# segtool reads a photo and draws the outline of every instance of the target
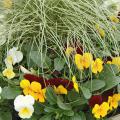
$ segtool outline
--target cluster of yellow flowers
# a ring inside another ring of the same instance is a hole
[[[114,94],[113,96],[109,96],[108,101],[109,102],[104,102],[100,105],[96,104],[92,110],[92,114],[93,113],[95,118],[100,119],[100,117],[105,117],[108,113],[110,111],[117,108],[118,107],[118,103],[120,100],[120,94]]]
[[[92,72],[96,74],[97,73],[102,71],[103,69],[103,61],[99,58],[98,58],[95,60],[93,60],[93,57],[91,53],[84,53],[83,55],[77,54],[75,56],[75,63],[76,65],[79,70],[87,69],[87,68],[91,67]]]
[[[25,79],[20,82],[20,86],[23,90],[24,95],[31,95],[35,100],[39,100],[38,101],[43,103],[44,101],[45,103],[45,97],[46,89],[42,89],[41,84],[37,82],[35,82],[35,81],[31,83],[27,80]]]

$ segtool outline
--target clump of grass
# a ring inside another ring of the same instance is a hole
[[[68,47],[70,44],[79,43],[83,45],[84,51],[87,51],[93,53],[96,57],[99,56],[112,55],[110,54],[116,53],[118,54],[120,50],[118,38],[116,38],[116,33],[120,32],[118,30],[114,31],[112,27],[113,23],[112,22],[108,20],[108,17],[113,13],[111,13],[103,8],[100,7],[100,3],[96,0],[90,0],[92,1],[84,0],[15,0],[11,9],[9,12],[6,17],[7,19],[7,28],[8,32],[7,39],[7,44],[9,47],[15,45],[13,44],[17,44],[19,47],[23,47],[25,45],[29,45],[31,51],[34,47],[36,49],[42,54],[43,51],[49,52],[48,49],[51,49],[56,52],[56,54],[60,56],[64,56],[64,47],[66,43]],[[99,24],[101,28],[105,31],[105,36],[103,39],[97,32],[95,26],[97,24]]]

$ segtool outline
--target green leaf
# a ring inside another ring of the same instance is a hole
[[[51,87],[48,87],[46,91],[46,97],[48,101],[51,105],[53,105],[57,103],[57,96],[54,91]]]
[[[62,113],[67,116],[73,116],[74,114],[75,113],[71,110],[69,111],[63,111]]]
[[[46,112],[51,113],[56,111],[56,109],[51,107],[52,106],[46,106],[44,110]]]
[[[83,120],[80,114],[76,113],[72,118],[71,120]]]
[[[106,83],[106,85],[102,91],[103,92],[108,90],[116,86],[120,83],[120,77],[112,77],[103,81],[107,82]]]
[[[15,87],[9,86],[8,87],[4,87],[2,91],[2,94],[1,95],[3,99],[13,99],[17,96],[21,94],[22,92],[19,87]]]
[[[104,64],[104,70],[100,73],[100,77],[101,79],[100,80],[108,78],[106,79],[108,79],[112,77],[115,77],[118,72],[119,71],[117,66],[113,65],[106,64],[105,66]]]
[[[47,114],[45,115],[38,120],[52,120],[51,116],[52,118],[52,114]]]
[[[85,87],[82,86],[81,89],[83,94],[86,99],[89,99],[92,95],[89,89]]]
[[[64,110],[72,110],[72,108],[70,104],[63,103],[63,102],[59,96],[57,96],[57,104],[59,107],[60,108]]]
[[[1,112],[0,110],[0,120],[12,120],[12,116],[10,112],[6,111],[7,112]]]
[[[72,106],[79,106],[87,103],[87,100],[83,97],[80,96],[76,91],[72,90],[73,91],[69,91],[67,96],[69,101],[70,101]]]
[[[51,59],[44,53],[41,54],[39,51],[31,51],[30,56],[30,57],[35,64],[39,67],[49,68],[51,65]]]
[[[39,103],[40,102],[35,102],[34,107],[34,113],[37,115],[39,115],[43,113],[44,111],[44,106]]]
[[[82,120],[86,120],[86,116],[85,116],[84,112],[80,111],[79,114],[81,116]]]
[[[100,74],[99,79],[100,79],[105,82],[106,85],[105,86],[102,91],[103,92],[108,90],[116,86],[120,83],[120,77],[116,77],[117,72],[117,68],[115,66],[109,65],[105,65],[104,68],[103,72]]]
[[[65,62],[66,61],[62,58],[55,58],[54,61],[54,69],[58,71],[60,71],[64,68]]]
[[[105,87],[105,82],[101,80],[95,80],[95,79],[91,81],[87,81],[87,82],[83,84],[83,86],[89,89],[93,92],[101,89],[104,87]]]

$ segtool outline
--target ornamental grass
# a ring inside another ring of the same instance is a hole
[[[120,1],[114,0],[115,1],[109,0],[56,0],[1,0],[0,3],[0,76],[0,120],[53,120],[109,120],[109,118],[119,113],[120,91],[120,43],[119,39],[120,31]]]

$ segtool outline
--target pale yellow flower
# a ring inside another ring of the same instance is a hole
[[[11,79],[15,77],[15,72],[14,74],[13,69],[7,68],[3,71],[3,76],[8,77],[6,78]]]

